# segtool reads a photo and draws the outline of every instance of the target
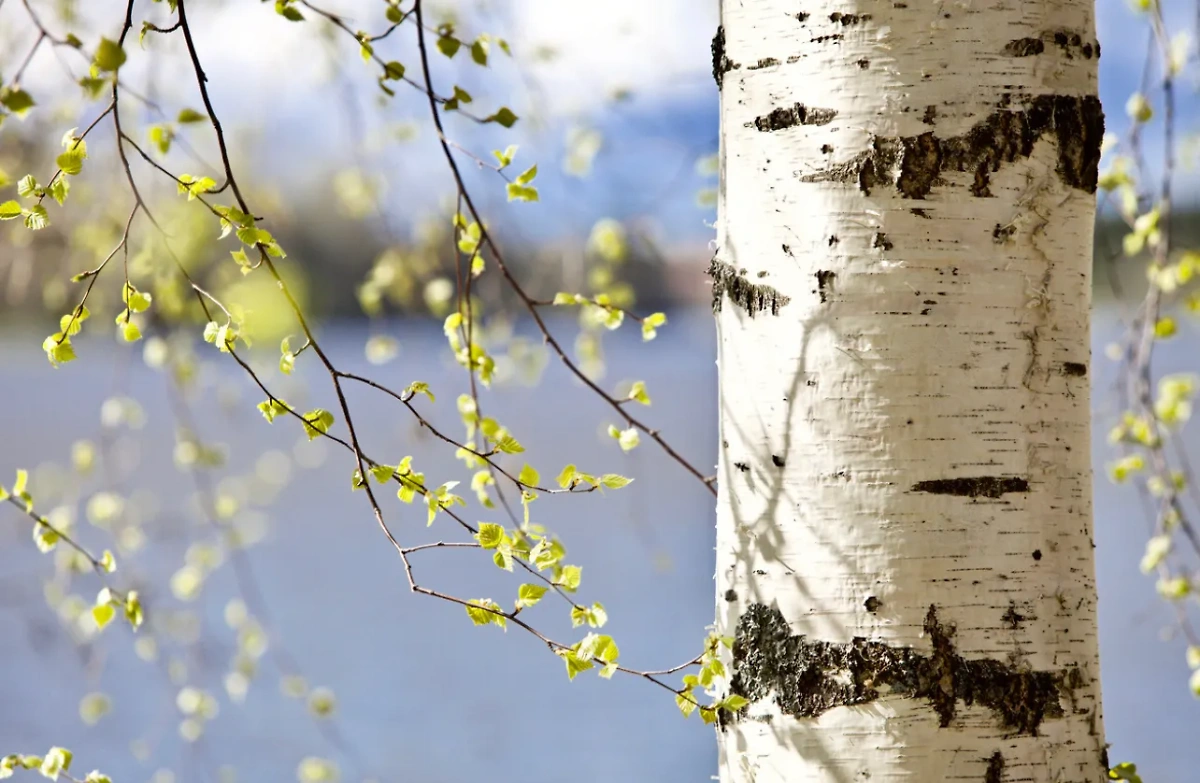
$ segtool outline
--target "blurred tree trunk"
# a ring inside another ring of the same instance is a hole
[[[721,781],[848,783],[870,780],[1092,783],[1104,779],[1107,762],[1101,716],[1091,515],[1089,424],[1089,309],[1095,188],[1104,118],[1096,94],[1098,47],[1091,0],[921,2],[722,0],[722,26],[713,42],[714,74],[721,88],[721,182],[718,250],[711,269],[718,329],[721,409],[717,566],[718,632],[735,637],[731,688],[751,703],[719,730]]]

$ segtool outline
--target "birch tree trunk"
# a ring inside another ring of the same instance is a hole
[[[720,726],[720,778],[724,783],[938,781],[1097,783],[1107,768],[1100,699],[1091,513],[1088,365],[1092,231],[1103,116],[1096,94],[1098,56],[1091,0],[840,0],[722,0],[722,26],[713,42],[714,74],[721,88],[721,189],[717,254],[711,268],[719,336],[720,430],[717,572],[718,632],[734,637],[731,688],[751,703]]]

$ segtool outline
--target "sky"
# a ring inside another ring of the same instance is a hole
[[[715,183],[695,169],[696,161],[717,148],[717,93],[711,77],[710,42],[718,17],[716,0],[612,0],[602,3],[562,0],[460,0],[431,5],[430,23],[456,12],[464,39],[484,31],[507,38],[518,58],[507,58],[494,49],[487,70],[473,64],[464,49],[452,62],[435,56],[435,81],[443,93],[457,83],[476,96],[472,108],[483,115],[506,104],[522,118],[512,130],[448,118],[449,136],[484,158],[512,143],[520,146],[515,169],[539,163],[540,205],[506,205],[503,183],[491,171],[471,174],[472,189],[519,235],[544,239],[583,234],[602,216],[640,220],[667,243],[699,244],[712,238],[713,211],[696,206],[696,192]],[[419,90],[403,88],[380,112],[373,69],[357,59],[356,44],[343,33],[321,37],[317,23],[289,24],[275,14],[271,3],[224,1],[199,6],[190,14],[219,115],[238,140],[239,160],[300,198],[323,199],[333,171],[353,164],[384,173],[387,179],[385,207],[402,224],[430,210],[453,191],[428,121],[428,108]],[[1102,46],[1101,91],[1110,130],[1121,135],[1129,129],[1123,106],[1139,81],[1145,56],[1146,26],[1125,0],[1098,0],[1097,25]],[[151,37],[148,54],[132,53],[124,77],[171,106],[199,105],[178,39]],[[328,0],[320,7],[344,13],[350,27],[378,31],[384,27],[379,4],[355,0]],[[570,134],[583,131],[600,141],[587,177],[564,172]],[[35,59],[26,84],[50,92],[62,89],[62,66],[45,50]],[[407,25],[379,48],[382,56],[402,62],[419,79],[414,35]],[[0,11],[0,51],[22,49],[2,42],[21,39],[20,7],[14,3]],[[1166,0],[1168,18],[1175,29],[1193,30],[1194,4]],[[1179,94],[1184,130],[1196,117],[1194,80],[1187,80]],[[134,16],[167,20],[165,4],[142,2]],[[109,10],[88,5],[84,12],[106,31]],[[217,157],[209,139],[188,137],[207,160]],[[1153,133],[1146,140],[1149,160],[1158,160],[1162,144]],[[415,140],[397,142],[396,129],[406,125],[417,129]],[[336,58],[322,37],[338,41]],[[145,111],[144,123],[161,119]],[[75,124],[87,122],[86,109]]]

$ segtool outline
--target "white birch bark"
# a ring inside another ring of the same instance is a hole
[[[717,552],[717,631],[737,638],[732,662],[733,688],[752,702],[718,730],[724,783],[936,781],[1094,783],[1105,778],[1106,757],[1100,706],[1089,460],[1089,315],[1095,180],[1103,122],[1096,96],[1097,47],[1091,0],[908,0],[722,0],[722,29],[714,43],[714,71],[722,85],[720,218],[713,274],[718,327],[721,415]]]

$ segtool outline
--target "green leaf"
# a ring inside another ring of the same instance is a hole
[[[440,36],[436,45],[439,51],[448,58],[453,58],[459,50],[462,44],[459,40],[451,36]]]
[[[152,295],[147,292],[140,292],[131,284],[127,282],[123,285],[122,296],[122,300],[127,306],[129,310],[135,313],[139,313],[144,311],[149,308],[152,301]]]
[[[17,188],[19,196],[23,198],[32,198],[40,195],[40,189],[36,178],[31,174],[23,177],[18,181]]]
[[[11,87],[7,87],[0,91],[0,104],[20,118],[24,117],[35,104],[35,101],[29,93],[22,89]]]
[[[600,479],[601,484],[606,487],[612,489],[619,489],[625,487],[634,480],[617,474],[609,474],[603,474]]]
[[[406,69],[404,65],[396,61],[390,61],[384,64],[384,78],[390,80],[399,80],[403,79]]]
[[[590,660],[569,649],[565,650],[560,649],[555,652],[564,659],[567,669],[569,680],[573,680],[579,673],[589,670],[594,666]]]
[[[43,343],[43,349],[47,354],[52,365],[56,366],[74,360],[76,356],[69,338],[61,333],[58,333],[47,338]]]
[[[644,381],[636,381],[632,386],[628,395],[628,399],[634,400],[644,405],[651,406],[651,400],[648,394]]]
[[[176,121],[181,124],[186,124],[209,121],[208,115],[190,108],[184,108],[179,113]]]
[[[124,612],[126,620],[130,623],[131,627],[135,630],[142,625],[144,618],[144,612],[140,601],[138,591],[131,590],[126,593],[124,605]]]
[[[173,130],[170,126],[161,124],[153,124],[147,128],[147,137],[150,143],[163,155],[168,153],[175,134]]]
[[[70,181],[64,176],[57,176],[51,183],[47,190],[48,194],[61,206],[64,204],[70,189]]]
[[[57,156],[56,160],[56,164],[65,174],[72,175],[78,175],[82,170],[83,162],[86,158],[86,151],[77,147],[76,148],[65,151]]]
[[[0,203],[0,220],[11,220],[21,216],[22,212],[22,208],[18,201],[12,200]]]
[[[429,388],[428,382],[414,381],[407,386],[405,390],[405,396],[409,395],[422,394],[426,395],[431,402],[435,402],[435,397]]]
[[[114,619],[116,612],[115,607],[110,604],[105,604],[92,607],[92,616],[98,628],[102,630]]]
[[[675,699],[678,707],[685,718],[691,716],[697,706],[690,691],[684,694],[677,694]]]
[[[471,55],[474,62],[481,66],[486,66],[488,61],[489,42],[485,38],[481,37],[475,40],[471,47]]]
[[[506,189],[508,201],[516,201],[535,202],[539,201],[539,194],[536,188],[517,185],[514,183],[509,183]]]
[[[659,312],[650,315],[643,319],[642,324],[642,335],[644,341],[649,341],[654,339],[657,334],[657,328],[665,325],[667,319],[664,313]]]
[[[505,537],[504,528],[500,525],[494,523],[480,522],[479,531],[473,536],[484,549],[494,549],[500,546]]]
[[[515,184],[523,186],[531,182],[536,178],[538,171],[538,166],[535,164],[528,169],[516,178]]]
[[[327,433],[334,422],[334,415],[328,411],[323,409],[314,409],[304,414],[303,419],[304,419],[306,434],[310,441],[319,436]]]
[[[574,565],[562,566],[561,570],[554,580],[555,584],[559,585],[565,592],[574,592],[579,588],[581,581],[581,567]]]
[[[111,550],[104,550],[101,560],[101,566],[106,573],[112,573],[116,571],[116,565],[114,556]]]
[[[497,150],[493,151],[493,154],[497,159],[501,168],[506,167],[511,164],[518,149],[518,145],[509,145],[503,153]]]
[[[134,323],[130,321],[125,323],[122,327],[122,337],[127,342],[135,342],[141,339],[142,335],[138,326]]]
[[[97,48],[94,61],[95,67],[101,72],[115,72],[126,62],[127,56],[121,46],[108,38],[102,37]]]
[[[502,107],[496,112],[483,120],[489,123],[494,122],[499,124],[506,128],[510,128],[520,119],[508,107]],[[506,163],[501,165],[508,165]]]
[[[43,229],[48,226],[50,222],[45,207],[39,204],[31,206],[23,211],[24,221],[24,225],[29,229],[34,231]]]
[[[69,750],[59,747],[52,747],[43,759],[39,769],[41,775],[52,780],[58,780],[59,774],[68,772],[73,756]]]
[[[276,13],[290,21],[297,22],[304,21],[305,18],[302,13],[286,0],[276,0],[275,7]]]
[[[276,399],[270,399],[258,404],[258,408],[266,420],[270,423],[279,415],[286,413],[289,409],[283,401]]]
[[[745,707],[749,704],[749,700],[742,696],[735,694],[730,694],[723,699],[718,705],[722,708],[734,712],[738,711]]]
[[[560,487],[566,489],[574,486],[577,470],[575,464],[568,464],[560,473],[556,480]]]
[[[521,584],[518,590],[518,597],[516,601],[516,608],[521,609],[533,606],[539,602],[548,591],[547,587],[541,585],[525,584]]]
[[[502,629],[506,629],[507,619],[502,613],[500,606],[490,599],[474,599],[469,601],[466,610],[474,625],[498,624]],[[490,609],[495,611],[487,611]]]
[[[533,467],[526,463],[523,467],[518,476],[518,480],[522,484],[529,487],[533,487],[538,485],[540,480],[540,475]]]

